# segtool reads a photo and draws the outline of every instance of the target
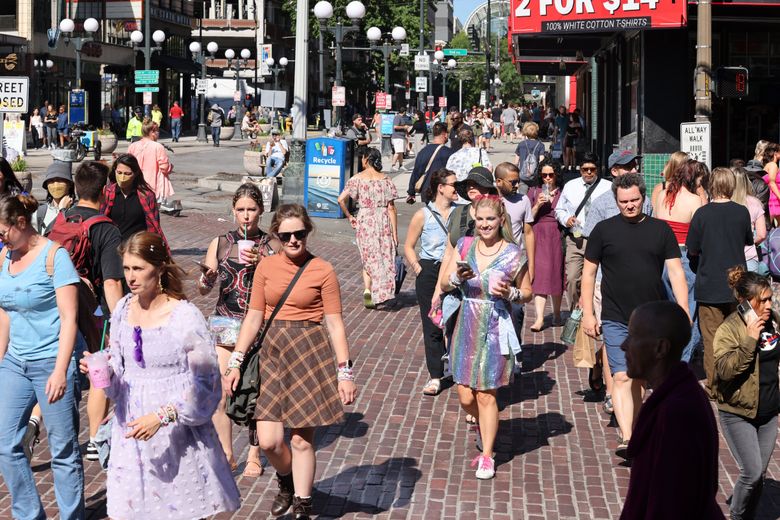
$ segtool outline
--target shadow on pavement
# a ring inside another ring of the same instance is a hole
[[[548,342],[543,344],[523,344],[521,371],[524,373],[531,372],[541,367],[545,362],[554,360],[564,354],[567,350],[567,346],[561,343]]]
[[[541,414],[534,418],[525,418],[519,417],[500,421],[496,443],[496,462],[498,466],[511,461],[515,456],[524,454],[549,445],[548,438],[568,434],[572,429],[573,425],[567,421],[562,414],[549,412]]]
[[[773,479],[766,478],[756,513],[756,520],[775,520],[780,518],[780,482]]]
[[[417,459],[404,457],[402,458],[390,458],[381,464],[352,467],[333,477],[317,482],[313,491],[314,510],[320,512],[318,519],[339,518],[350,513],[364,513],[374,515],[379,514],[392,508],[403,509],[410,504],[414,488],[422,473],[417,467]]]
[[[352,439],[361,438],[367,434],[369,427],[368,423],[364,422],[364,413],[344,413],[345,421],[342,423],[330,426],[327,428],[318,428],[315,437],[315,445],[317,450],[323,449],[331,444],[340,437]]]
[[[499,410],[502,410],[508,406],[529,400],[534,400],[544,395],[549,395],[556,383],[555,379],[550,378],[548,371],[537,371],[539,372],[525,373],[520,375],[516,375],[513,384],[499,389],[497,398]]]
[[[379,305],[377,308],[378,311],[393,312],[397,312],[408,307],[414,307],[418,305],[415,291],[401,291],[394,299],[385,304]]]

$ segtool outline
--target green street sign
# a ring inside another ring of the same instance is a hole
[[[135,70],[135,84],[159,84],[159,70]]]
[[[136,93],[149,92],[157,93],[160,91],[159,87],[155,86],[146,86],[144,87],[135,87],[135,91]]]
[[[442,49],[445,56],[467,56],[468,52],[467,49],[466,49],[465,49],[443,48],[445,49]]]

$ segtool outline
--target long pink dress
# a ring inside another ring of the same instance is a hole
[[[769,207],[770,216],[775,216],[780,215],[780,202],[772,190],[770,186],[769,197],[768,207]],[[763,177],[764,182],[768,185],[770,185],[770,179],[770,174],[766,173]],[[780,185],[780,170],[776,178],[776,182]]]
[[[352,199],[357,201],[360,207],[357,217],[356,237],[363,267],[372,280],[371,290],[373,303],[377,304],[395,298],[395,248],[388,206],[397,196],[397,189],[389,178],[371,180],[354,177],[347,182],[345,188]]]
[[[138,161],[146,182],[154,190],[157,200],[164,200],[174,195],[174,190],[171,182],[169,176],[173,168],[166,151],[162,144],[147,138],[144,138],[130,145],[128,149],[128,153],[136,157]]]

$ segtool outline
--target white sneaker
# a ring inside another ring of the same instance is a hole
[[[494,478],[495,474],[495,463],[493,458],[484,455],[480,455],[472,461],[471,467],[478,466],[475,475],[477,479],[486,480]]]

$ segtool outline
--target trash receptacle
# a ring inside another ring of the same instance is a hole
[[[352,172],[353,156],[352,158],[353,144],[350,139],[325,137],[306,140],[306,157],[304,187],[304,205],[311,216],[330,218],[344,218],[343,214],[337,200],[345,184]]]

